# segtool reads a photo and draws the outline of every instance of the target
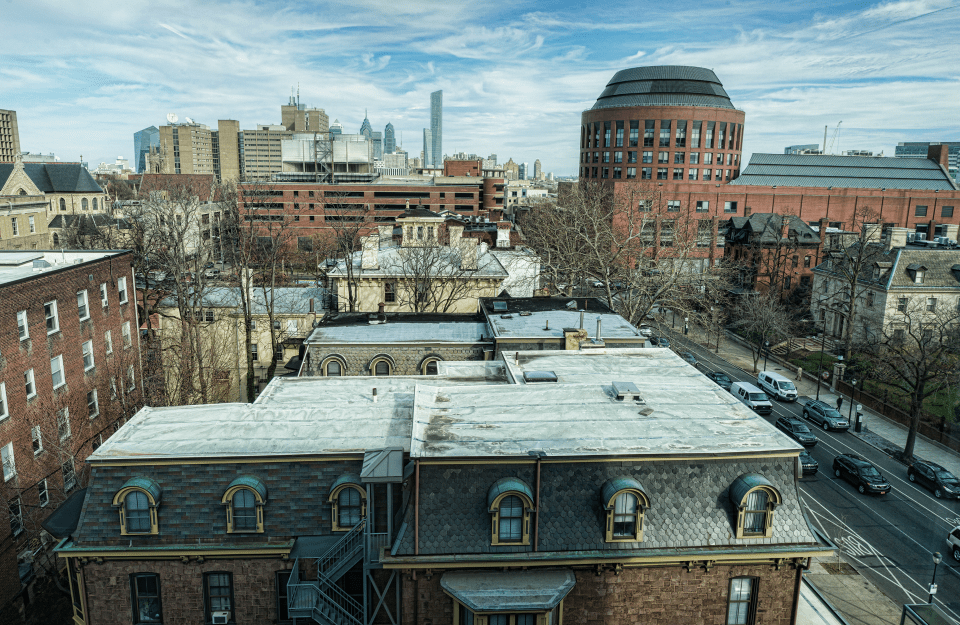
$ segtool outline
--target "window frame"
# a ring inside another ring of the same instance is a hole
[[[264,533],[264,510],[265,500],[256,489],[244,484],[238,484],[227,489],[222,497],[221,502],[225,509],[226,517],[226,530],[228,534],[239,534],[260,533]],[[251,493],[254,499],[255,520],[254,527],[250,528],[237,528],[234,522],[235,514],[234,497],[241,491],[245,491]]]
[[[321,361],[319,369],[320,371],[320,375],[326,377],[341,377],[345,376],[347,371],[345,359],[338,355],[329,355]],[[340,370],[336,375],[331,376],[327,369],[331,363],[335,363],[339,366]]]
[[[99,416],[99,406],[98,393],[96,388],[95,388],[87,392],[86,397],[87,402],[88,414],[89,418],[94,418]],[[91,411],[91,403],[93,404],[93,408]],[[92,395],[93,401],[91,402],[91,395]]]
[[[61,470],[64,486],[64,492],[68,492],[78,485],[74,458],[71,456],[65,459],[61,464]],[[68,481],[68,475],[72,477]]]
[[[72,436],[69,412],[69,407],[65,406],[56,411],[56,420],[58,436],[60,442],[63,442]]]
[[[492,503],[488,511],[491,515],[491,545],[524,546],[530,546],[530,521],[533,510],[533,501],[524,493],[517,490],[508,490],[498,495]],[[501,506],[504,500],[512,495],[520,499],[522,505],[521,520],[521,535],[519,540],[504,539],[500,537]]]
[[[47,335],[55,334],[60,331],[58,312],[57,299],[43,303],[44,305],[45,327],[47,328]]]
[[[19,340],[22,341],[30,339],[29,332],[28,310],[22,310],[17,312],[17,317]]]
[[[124,304],[128,303],[127,289],[126,282],[126,277],[121,277],[117,279],[118,296],[119,304],[123,305]]]
[[[63,365],[63,357],[61,353],[50,360],[51,368],[51,380],[53,383],[53,389],[56,390],[65,386],[66,382],[65,371]],[[54,381],[55,375],[60,375],[60,383],[58,384]],[[54,370],[54,363],[56,363],[58,368]]]
[[[108,308],[109,304],[107,284],[106,282],[102,282],[99,287],[100,291],[100,296],[102,308]]]
[[[15,456],[15,451],[12,441],[0,448],[0,465],[2,465],[3,480],[6,482],[16,477],[17,475]],[[7,456],[7,461],[3,460],[3,456]]]
[[[10,417],[9,409],[9,405],[6,392],[5,382],[0,382],[0,419],[5,419]]]
[[[81,347],[82,359],[85,373],[89,372],[95,368],[95,359],[94,357],[92,340],[89,340],[82,343]]]
[[[339,517],[340,509],[339,496],[346,489],[351,488],[357,491],[360,495],[360,523],[365,522],[367,511],[367,502],[366,491],[361,485],[350,482],[344,482],[331,491],[327,502],[331,504],[331,529],[335,532],[350,531],[355,526],[341,526]]]
[[[771,538],[775,511],[782,501],[780,494],[772,486],[760,485],[748,490],[744,495],[742,501],[736,504],[737,510],[737,516],[736,539],[752,539]],[[763,491],[766,496],[766,502],[763,510],[747,509],[747,503],[753,493]],[[763,528],[759,531],[751,531],[746,528],[746,523],[748,516],[753,514],[763,514]]]
[[[46,478],[42,478],[37,482],[38,496],[38,503],[41,508],[46,507],[50,502],[48,482]]]
[[[125,486],[115,494],[112,505],[118,509],[121,533],[122,536],[136,536],[155,535],[159,534],[157,509],[159,504],[148,490],[138,486]],[[126,496],[134,492],[139,492],[146,496],[148,503],[148,519],[150,527],[148,531],[131,531],[127,526],[126,503]]]
[[[130,581],[131,599],[131,608],[133,615],[133,621],[134,625],[146,625],[163,622],[162,603],[160,583],[160,578],[159,574],[153,573],[131,573],[129,576]],[[140,618],[139,601],[144,598],[151,599],[155,599],[158,609],[159,614],[157,619],[144,620]],[[152,578],[155,584],[156,592],[155,596],[149,595],[145,597],[142,595],[136,582],[141,579]]]
[[[77,292],[78,313],[79,319],[82,322],[90,319],[90,313],[88,293],[87,289],[84,289]]]
[[[204,617],[206,623],[211,625],[214,612],[225,611],[229,612],[229,622],[234,622],[235,609],[233,576],[232,572],[226,571],[211,571],[203,574]],[[227,610],[213,610],[211,605],[212,601],[212,596],[210,593],[210,580],[215,576],[219,576],[224,574],[227,578],[227,584],[228,592],[226,595],[229,606]]]
[[[8,510],[10,517],[11,534],[14,536],[18,536],[24,531],[23,516],[23,508],[22,501],[19,494],[8,501]]]
[[[37,389],[35,379],[35,373],[33,367],[24,372],[24,384],[26,395],[26,399],[29,400],[37,396]]]
[[[44,451],[43,442],[42,430],[39,425],[31,426],[31,440],[33,452],[35,457]]]
[[[111,355],[113,352],[112,333],[111,329],[104,332],[105,355]]]
[[[643,491],[635,488],[625,488],[617,491],[605,502],[604,509],[606,515],[605,530],[605,543],[633,542],[643,542],[643,537],[645,510],[650,507],[649,500]],[[616,513],[616,504],[618,499],[625,494],[636,498],[636,509],[633,514],[635,525],[633,535],[617,535],[615,529],[616,517],[624,515]]]
[[[757,587],[759,582],[759,578],[754,576],[743,576],[731,578],[728,587],[728,595],[727,608],[724,623],[727,625],[753,625],[755,622],[758,592]],[[734,584],[742,580],[750,580],[749,596],[745,601],[741,600],[733,601]],[[731,619],[731,609],[736,604],[745,604],[746,612],[743,618],[734,620]]]
[[[132,347],[132,337],[131,326],[129,320],[121,325],[121,331],[123,347],[125,349]]]

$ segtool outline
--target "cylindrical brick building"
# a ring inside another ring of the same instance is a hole
[[[583,112],[580,145],[580,180],[612,181],[634,179],[658,180],[663,183],[689,181],[726,182],[736,178],[740,169],[744,113],[734,107],[714,72],[705,68],[682,66],[651,66],[621,70],[614,75],[591,109]]]

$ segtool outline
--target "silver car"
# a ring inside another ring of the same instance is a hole
[[[803,417],[818,424],[825,430],[835,430],[848,431],[850,426],[849,420],[834,408],[824,402],[814,400],[805,404],[803,408]]]

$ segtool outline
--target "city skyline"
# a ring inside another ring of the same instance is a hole
[[[146,3],[65,6],[17,1],[6,4],[0,32],[7,44],[0,68],[0,80],[14,87],[4,94],[0,107],[17,111],[22,151],[57,154],[63,161],[113,162],[119,154],[134,162],[132,134],[146,127],[161,125],[170,111],[215,128],[218,119],[237,119],[242,129],[279,121],[277,109],[299,85],[301,103],[322,109],[349,128],[358,128],[364,108],[370,108],[375,128],[389,122],[407,135],[407,152],[420,151],[408,142],[430,126],[430,93],[446,91],[444,152],[498,152],[523,163],[543,159],[544,170],[566,175],[576,173],[580,119],[617,70],[643,65],[694,65],[714,69],[737,107],[746,111],[744,157],[753,152],[781,153],[787,145],[823,142],[824,125],[832,136],[838,122],[843,122],[834,150],[863,149],[890,155],[899,141],[956,141],[959,137],[953,120],[960,91],[949,62],[960,46],[952,34],[960,21],[959,7],[945,2],[841,3],[826,7],[710,2],[676,6],[667,18],[651,3],[622,3],[583,15],[581,4],[556,3],[545,13],[532,3],[505,7],[460,7],[428,2],[412,6],[363,2],[349,6],[319,1],[312,12],[270,3],[174,3],[161,12]],[[249,37],[251,23],[258,25],[258,37]]]

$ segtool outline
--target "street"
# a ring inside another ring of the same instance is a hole
[[[808,420],[807,424],[820,441],[809,451],[819,464],[819,473],[800,480],[801,493],[811,523],[839,546],[846,557],[867,578],[898,604],[927,602],[929,585],[934,569],[932,554],[939,551],[944,558],[937,570],[938,591],[935,600],[952,618],[960,620],[960,564],[953,559],[945,542],[948,531],[960,524],[960,500],[937,500],[929,490],[908,481],[905,465],[848,432],[827,432]],[[892,491],[884,496],[860,495],[853,485],[834,476],[832,465],[834,457],[842,453],[855,453],[873,463],[891,483]],[[757,382],[755,377],[680,334],[664,328],[676,351],[690,351],[696,356],[701,372],[722,371],[735,381]],[[774,412],[766,418],[773,424],[779,416],[801,416],[806,397],[801,396],[796,403],[782,403],[772,400]],[[776,371],[779,367],[770,361],[769,369]],[[849,406],[845,404],[841,413],[846,415]]]

